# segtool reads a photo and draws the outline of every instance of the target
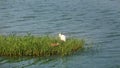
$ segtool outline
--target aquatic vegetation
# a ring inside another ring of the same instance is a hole
[[[67,39],[66,42],[64,42],[60,40],[59,39],[58,37],[44,36],[38,36],[28,35],[30,34],[23,36],[19,36],[12,34],[14,35],[7,35],[9,36],[1,35],[0,36],[0,56],[47,56],[58,55],[62,56],[69,55],[74,52],[80,49],[84,48],[85,41],[82,39],[70,38]]]

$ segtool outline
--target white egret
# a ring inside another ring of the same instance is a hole
[[[59,34],[60,40],[61,40],[65,42],[66,40],[66,36],[60,33]]]

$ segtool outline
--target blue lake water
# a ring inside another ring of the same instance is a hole
[[[15,57],[17,58],[9,57],[0,57],[0,68],[120,68],[120,1],[118,0],[0,0],[0,34],[5,34],[16,33],[22,35],[26,34],[28,32],[32,33],[34,35],[43,35],[45,34],[56,35],[60,32],[64,33],[67,37],[71,37],[84,38],[88,44],[93,44],[92,48],[87,50],[82,53],[79,53],[71,56],[63,57],[35,57],[32,58],[28,57]],[[90,45],[85,45],[88,46]]]

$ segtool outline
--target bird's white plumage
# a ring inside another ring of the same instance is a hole
[[[59,34],[60,40],[61,40],[65,42],[66,40],[66,36],[60,33]]]

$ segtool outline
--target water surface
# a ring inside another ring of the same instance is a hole
[[[92,42],[94,47],[89,50],[84,51],[83,53],[79,53],[71,56],[63,57],[57,57],[41,58],[35,57],[37,58],[21,57],[14,58],[6,57],[0,57],[0,68],[22,68],[20,67],[27,68],[77,68],[119,68],[120,66],[120,44],[119,46],[120,38],[120,1],[118,0],[58,0],[9,0],[0,0],[0,34],[11,34],[9,33],[25,34],[28,32],[32,33],[34,35],[43,35],[45,34],[56,35],[60,32],[62,32],[69,37],[71,36],[86,39],[87,43]]]

